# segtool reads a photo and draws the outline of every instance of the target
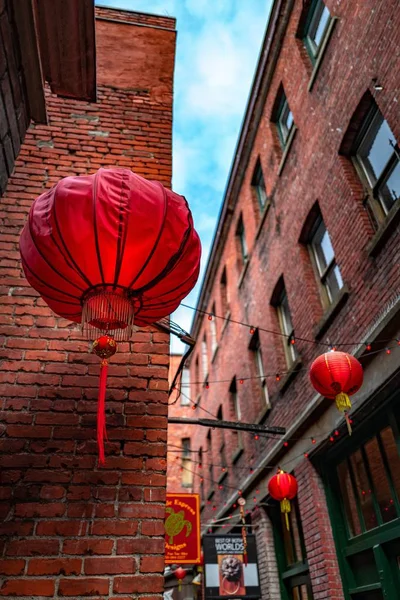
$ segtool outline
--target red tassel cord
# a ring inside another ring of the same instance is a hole
[[[105,413],[105,401],[108,365],[108,359],[115,354],[117,347],[115,340],[110,335],[104,335],[94,341],[91,351],[101,358],[99,389],[97,419],[97,436],[99,459],[99,466],[105,465],[104,440],[105,437],[107,440]]]
[[[108,363],[107,359],[103,359],[101,363],[100,372],[97,419],[97,436],[99,460],[99,465],[102,466],[105,464],[104,441],[105,437],[107,440],[105,412],[105,401],[108,367]]]

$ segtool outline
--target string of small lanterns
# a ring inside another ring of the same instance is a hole
[[[323,347],[330,348],[342,346],[353,346],[364,345],[367,351],[372,350],[373,343],[367,340],[359,341],[360,340],[342,342],[334,344],[304,337],[293,334],[291,335],[284,334],[283,332],[269,329],[248,323],[229,317],[218,315],[213,312],[209,312],[186,304],[182,302],[180,306],[184,307],[200,314],[207,316],[208,320],[218,319],[246,327],[252,336],[257,330],[284,338],[294,344],[298,341],[300,341]],[[400,338],[388,338],[375,343],[384,344],[390,344],[394,342],[400,345]]]

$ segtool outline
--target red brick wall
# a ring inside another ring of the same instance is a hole
[[[174,32],[163,30],[163,35],[147,46],[148,64],[156,88],[163,77],[164,94],[160,99],[151,88],[145,91],[104,84],[100,70],[97,104],[64,100],[47,94],[49,125],[30,127],[5,194],[1,201],[0,266],[1,281],[0,296],[0,373],[1,419],[5,426],[0,442],[0,465],[1,469],[0,508],[1,522],[0,596],[33,597],[102,597],[123,600],[133,595],[155,600],[163,589],[163,528],[166,475],[167,408],[169,336],[152,328],[137,332],[131,343],[120,343],[118,352],[110,362],[107,398],[107,418],[106,467],[98,470],[95,426],[99,360],[88,353],[88,344],[77,329],[53,314],[23,277],[18,253],[18,239],[33,199],[64,176],[95,172],[100,167],[116,165],[123,166],[170,186],[171,172],[172,83]],[[111,24],[115,44],[112,50],[118,55],[121,45],[133,43],[138,28]],[[107,25],[103,20],[97,34],[97,53],[101,62]],[[156,65],[165,45],[168,49],[168,70],[162,75]],[[124,67],[134,75],[136,66],[132,61]],[[112,52],[107,39],[107,53]],[[147,42],[141,37],[142,49]]]
[[[365,92],[369,89],[399,142],[400,135],[398,85],[399,61],[398,53],[400,16],[395,3],[382,0],[356,0],[346,3],[334,0],[326,0],[326,5],[338,19],[311,92],[307,88],[312,68],[311,62],[296,34],[303,5],[302,0],[296,0],[269,89],[245,173],[216,272],[205,295],[208,303],[200,306],[207,314],[215,302],[216,314],[224,315],[219,284],[223,268],[227,270],[231,318],[271,330],[280,330],[276,313],[270,302],[275,285],[283,274],[296,336],[315,339],[315,329],[324,313],[308,251],[299,244],[300,233],[312,206],[318,200],[349,297],[322,339],[332,343],[350,340],[362,340],[382,309],[398,296],[400,289],[399,252],[400,244],[400,228],[395,229],[375,259],[368,255],[367,248],[373,234],[363,203],[364,194],[351,161],[339,156],[339,149],[351,118]],[[273,407],[265,423],[289,427],[316,394],[308,381],[307,368],[322,349],[298,340],[297,347],[303,368],[283,391],[273,375],[287,370],[281,338],[261,331],[260,335],[265,373],[273,374],[267,381]],[[211,363],[209,350],[208,371],[209,389],[201,388],[201,404],[215,414],[220,404],[228,408],[229,383],[234,376],[246,378],[254,376],[253,356],[248,347],[251,335],[248,328],[216,319],[219,350]],[[235,464],[231,464],[226,481],[233,489],[219,490],[216,483],[211,484],[215,492],[213,500],[219,511],[214,513],[207,507],[206,517],[223,516],[223,504],[241,485],[248,475],[247,466],[262,459],[276,442],[261,439],[256,443],[251,434],[244,434],[244,452]],[[277,172],[282,156],[275,125],[271,122],[273,107],[282,82],[298,130],[281,175]],[[261,418],[262,398],[260,388],[245,379],[243,385],[237,384],[243,422],[256,422]],[[262,225],[255,205],[251,184],[254,168],[259,156],[272,205]],[[237,262],[236,227],[242,212],[249,255],[249,265],[241,283]],[[198,342],[191,361],[191,380],[195,382],[195,363],[197,356],[201,365],[201,341],[205,332],[210,340],[210,321],[199,318]],[[331,592],[331,579],[325,574],[324,589],[318,587],[319,572],[313,568],[315,598],[340,598],[340,591]],[[325,518],[317,523],[320,532],[326,530],[327,555],[321,554],[327,565],[334,552],[328,516],[324,505]],[[207,431],[199,430],[195,440],[204,447]],[[305,533],[307,548],[313,548],[313,534],[311,529]],[[372,78],[377,78],[383,89],[380,93],[373,88]],[[218,447],[213,444],[213,462],[219,465]],[[321,551],[324,536],[320,535],[315,554]],[[299,494],[300,502],[306,497],[303,489]],[[284,1],[280,19],[289,3]],[[233,440],[233,433],[226,433],[227,440]],[[306,448],[292,454],[301,456]],[[261,490],[266,493],[265,478]],[[197,396],[192,384],[192,398]]]

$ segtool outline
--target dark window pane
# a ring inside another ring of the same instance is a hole
[[[350,460],[354,475],[356,489],[365,524],[366,530],[369,530],[378,526],[378,523],[373,504],[372,490],[369,483],[362,455],[361,450],[358,450],[350,456]]]
[[[286,144],[289,134],[294,122],[292,113],[289,107],[286,97],[284,95],[280,112],[278,119],[278,125],[280,132],[282,140],[283,146]]]
[[[397,516],[393,498],[391,492],[385,469],[383,459],[379,447],[377,439],[375,437],[364,445],[365,450],[367,457],[371,476],[374,488],[375,497],[379,506],[383,522],[387,522],[397,518]]]
[[[308,594],[307,586],[304,583],[303,585],[294,587],[292,590],[292,596],[293,600],[312,600],[312,596]]]
[[[390,173],[386,181],[381,185],[379,187],[378,193],[382,203],[385,213],[388,213],[395,202],[400,196],[400,164],[398,161],[394,168]]]
[[[327,267],[332,261],[334,258],[334,252],[328,232],[322,220],[312,240],[312,245],[314,249],[316,257],[317,263],[318,268],[321,276]]]
[[[349,470],[347,465],[347,461],[343,461],[338,467],[338,473],[341,492],[341,496],[343,500],[347,523],[351,537],[362,534],[362,530],[358,516],[356,501],[354,494]]]
[[[387,122],[379,111],[377,111],[357,151],[357,155],[363,166],[369,179],[371,185],[374,185],[394,152],[393,146],[396,142],[395,138]]]
[[[381,431],[380,435],[388,463],[392,479],[393,485],[396,491],[398,497],[400,500],[400,460],[397,445],[391,427],[387,427]]]
[[[253,181],[253,186],[255,190],[260,208],[262,209],[266,206],[267,197],[264,178],[261,166],[259,162],[258,163],[254,174]]]
[[[325,282],[330,302],[334,301],[338,295],[340,291],[343,286],[343,281],[340,272],[339,268],[336,264],[328,273],[326,277]]]
[[[312,48],[315,55],[316,55],[321,44],[329,21],[330,15],[329,11],[322,1],[323,0],[318,0],[317,4],[314,11],[307,34],[311,42]]]

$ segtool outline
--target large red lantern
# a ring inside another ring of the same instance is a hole
[[[175,577],[178,579],[178,590],[181,591],[182,583],[182,582],[186,575],[186,570],[179,566],[174,572]]]
[[[171,314],[196,283],[199,272],[201,248],[188,205],[184,198],[165,188],[159,182],[149,182],[125,168],[101,169],[93,175],[64,178],[48,191],[35,200],[20,239],[20,248],[22,263],[27,280],[40,294],[52,310],[62,317],[80,324],[89,339],[96,340],[94,351],[102,358],[102,367],[106,369],[109,350],[116,350],[115,341],[131,338],[134,325],[145,326]],[[98,435],[101,463],[102,431],[98,421]]]
[[[281,512],[285,514],[285,518],[287,529],[289,529],[289,521],[288,514],[291,510],[290,500],[294,499],[297,493],[298,487],[296,478],[292,475],[280,469],[276,475],[271,478],[268,484],[268,490],[272,498],[280,502]]]
[[[363,381],[363,370],[359,361],[353,356],[345,352],[331,351],[316,358],[312,364],[309,373],[311,382],[313,386],[319,393],[327,398],[335,399],[337,408],[344,413],[349,433],[351,435],[351,424],[347,413],[351,408],[351,402],[349,397],[359,390]]]

